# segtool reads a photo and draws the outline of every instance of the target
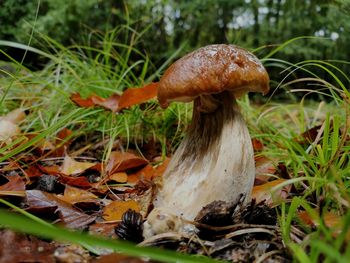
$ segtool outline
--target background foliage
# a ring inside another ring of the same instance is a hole
[[[50,37],[64,45],[86,43],[93,40],[84,38],[88,38],[95,32],[105,32],[111,30],[119,25],[127,23],[138,32],[149,29],[149,33],[145,34],[139,44],[139,50],[145,51],[152,56],[152,60],[161,65],[181,44],[186,43],[182,53],[197,47],[213,43],[233,43],[248,48],[254,48],[264,45],[275,45],[298,36],[316,36],[329,38],[328,42],[319,39],[299,41],[278,53],[282,59],[293,62],[309,59],[327,59],[331,57],[337,60],[346,60],[350,54],[347,44],[350,40],[350,22],[349,15],[350,5],[347,1],[313,0],[300,1],[294,0],[198,0],[191,1],[181,0],[132,0],[128,1],[100,0],[40,0],[37,21],[35,19],[38,5],[38,1],[13,0],[5,0],[0,10],[0,39],[27,43],[34,24],[36,32]],[[31,43],[35,46],[40,46],[41,41],[37,34],[37,39]],[[97,40],[93,45],[99,45]]]

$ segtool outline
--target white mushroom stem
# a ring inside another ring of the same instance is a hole
[[[202,207],[216,200],[234,202],[238,200],[243,193],[246,202],[250,200],[255,175],[254,156],[250,136],[243,118],[240,113],[238,106],[231,92],[223,92],[219,94],[202,96],[194,101],[193,116],[192,123],[186,136],[173,156],[165,173],[154,202],[155,212],[159,214],[163,208],[166,213],[170,211],[175,215],[187,220],[193,220]],[[150,228],[153,222],[148,222]],[[153,214],[149,217],[155,218]]]

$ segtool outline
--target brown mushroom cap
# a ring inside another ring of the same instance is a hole
[[[228,90],[232,91],[236,98],[247,92],[260,92],[264,94],[268,92],[269,88],[269,77],[265,69],[259,60],[251,53],[239,47],[232,45],[218,44],[203,47],[182,57],[170,66],[166,71],[159,82],[158,91],[158,98],[159,102],[162,107],[167,107],[171,101],[177,101],[188,102],[203,94],[219,93]]]

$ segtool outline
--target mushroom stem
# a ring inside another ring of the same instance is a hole
[[[216,200],[235,202],[243,194],[247,203],[250,199],[255,173],[253,150],[249,133],[234,97],[231,92],[224,91],[218,94],[200,96],[194,102],[192,123],[186,136],[173,156],[165,173],[155,198],[154,207],[159,209],[163,208],[187,220],[193,220],[202,207]]]

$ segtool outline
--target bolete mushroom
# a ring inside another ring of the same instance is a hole
[[[161,106],[165,108],[173,101],[187,102],[194,101],[192,122],[185,137],[174,154],[163,176],[162,181],[158,188],[154,202],[155,209],[151,212],[145,225],[147,235],[157,234],[162,231],[158,220],[163,220],[164,229],[168,231],[170,226],[174,226],[174,231],[180,224],[173,218],[182,218],[188,220],[193,220],[202,207],[216,200],[235,202],[244,194],[244,203],[250,202],[255,173],[253,150],[249,133],[236,101],[236,98],[249,91],[267,93],[269,89],[269,76],[260,61],[251,53],[237,46],[221,44],[205,46],[186,55],[178,60],[168,68],[159,82],[158,99]],[[157,229],[152,229],[152,225],[157,225]]]

